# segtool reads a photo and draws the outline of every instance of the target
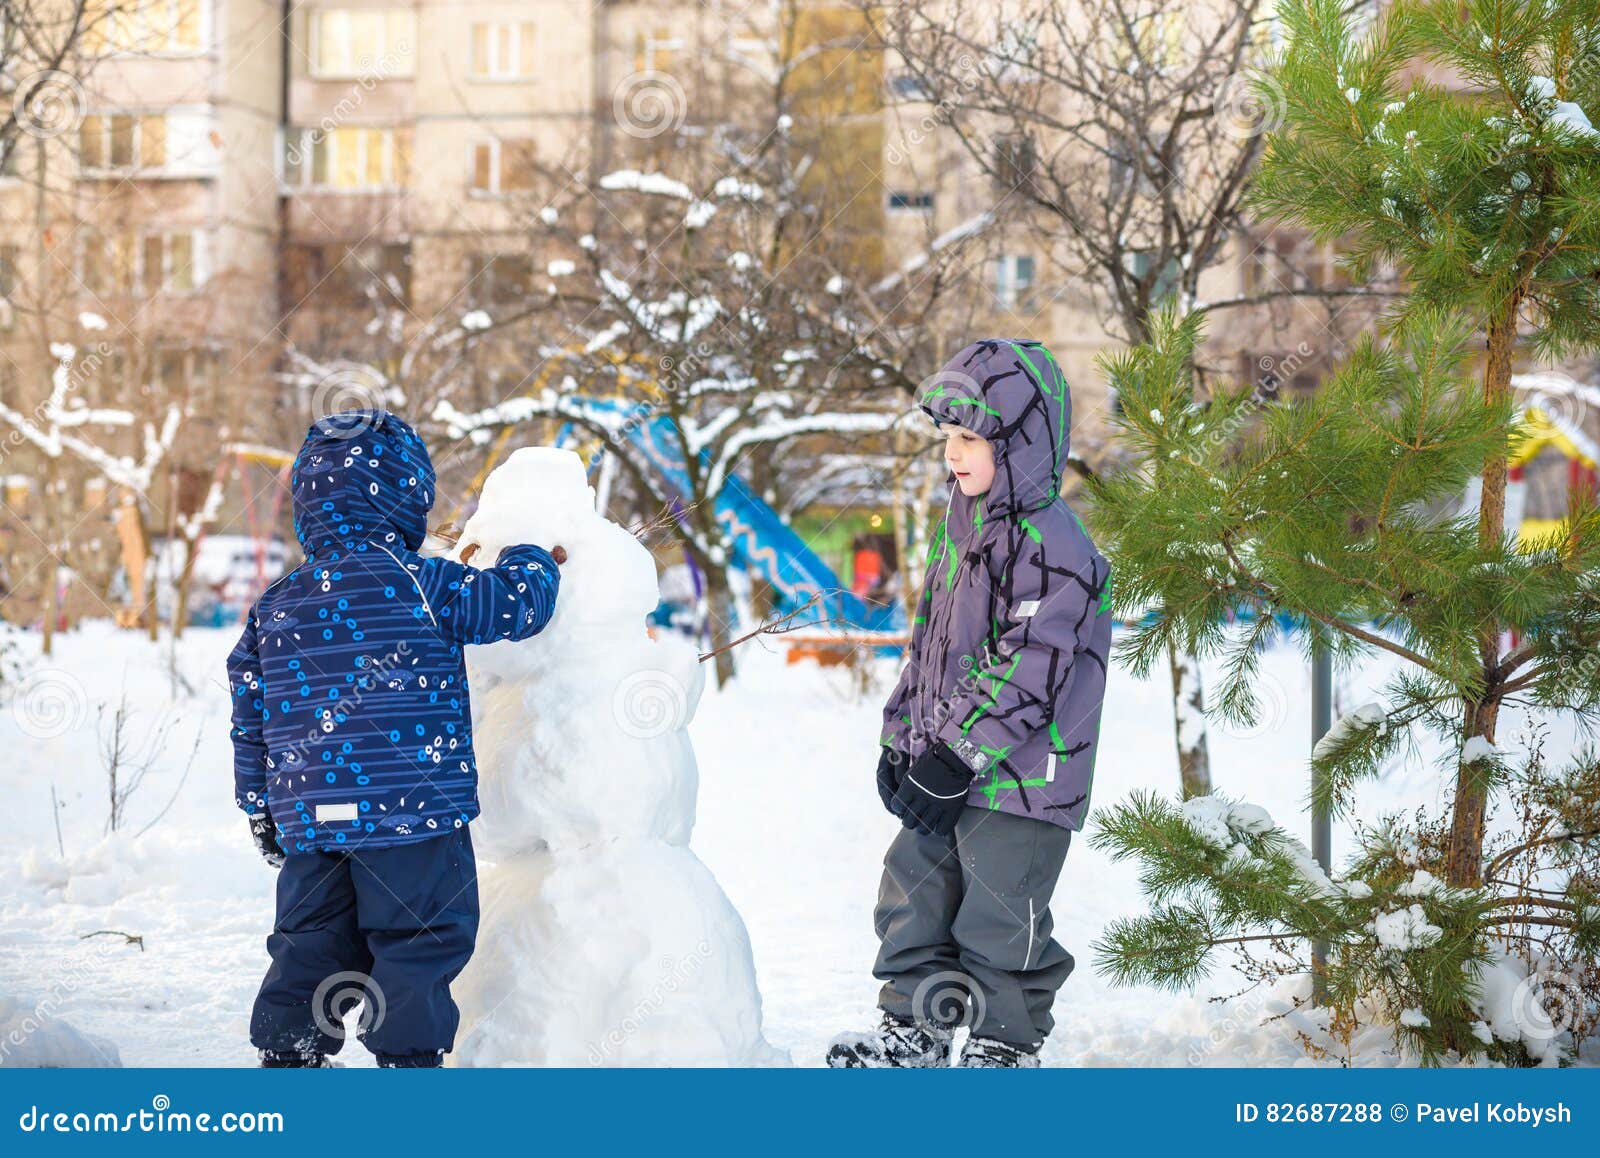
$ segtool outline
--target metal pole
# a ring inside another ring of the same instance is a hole
[[[1319,644],[1314,647],[1312,669],[1312,696],[1313,700],[1312,743],[1316,745],[1331,727],[1332,674],[1330,653],[1326,647]],[[1327,808],[1314,803],[1312,817],[1312,855],[1325,873],[1331,874],[1331,818]],[[1327,940],[1315,940],[1312,949],[1313,991],[1313,1005],[1321,1006],[1326,1003],[1326,964],[1329,946]],[[1313,772],[1314,797],[1321,794],[1315,790],[1321,787],[1318,774]]]

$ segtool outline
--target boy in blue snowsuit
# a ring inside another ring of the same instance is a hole
[[[469,824],[479,811],[463,645],[525,639],[543,629],[552,614],[559,583],[557,557],[537,545],[512,546],[484,570],[419,554],[436,483],[434,470],[422,440],[400,418],[381,410],[334,414],[313,423],[290,473],[295,531],[307,558],[258,599],[227,662],[233,705],[236,798],[262,856],[279,869],[276,920],[266,945],[272,961],[254,1005],[249,1033],[265,1067],[319,1067],[343,1046],[342,1017],[358,997],[366,999],[359,1037],[385,1067],[435,1067],[452,1047],[460,1016],[448,989],[473,952],[480,910]]]

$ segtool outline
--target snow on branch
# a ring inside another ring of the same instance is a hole
[[[291,368],[276,375],[281,383],[312,392],[314,408],[325,412],[339,407],[326,405],[330,400],[337,402],[352,400],[352,396],[364,396],[373,405],[405,406],[405,395],[378,367],[368,362],[337,359],[325,361],[311,357],[291,344],[284,349]]]
[[[714,496],[720,493],[729,473],[737,464],[737,458],[745,448],[759,443],[774,442],[814,433],[879,433],[890,431],[908,415],[864,412],[831,412],[763,420],[755,425],[734,434],[726,440],[716,458],[706,486],[707,493]]]
[[[659,301],[643,301],[634,294],[629,283],[603,267],[597,274],[605,290],[645,333],[658,342],[691,343],[723,310],[716,296],[703,294],[692,297],[679,290],[672,291]],[[590,342],[591,350],[603,344],[598,336]],[[681,323],[672,320],[682,317]]]
[[[711,420],[703,425],[693,418],[685,418],[681,423],[687,454],[699,455],[715,442],[729,427],[744,417],[746,411],[736,406],[728,406],[719,411]]]
[[[431,418],[443,425],[452,438],[468,437],[476,443],[486,440],[488,430],[496,427],[519,424],[540,418],[565,418],[578,421],[609,436],[614,436],[626,429],[631,418],[623,409],[596,405],[576,394],[577,383],[568,375],[563,379],[560,389],[546,388],[538,393],[511,398],[479,411],[468,413],[460,411],[449,400],[442,400],[435,406]]]
[[[15,429],[19,435],[51,459],[69,451],[87,463],[110,482],[143,495],[149,489],[156,469],[171,449],[184,418],[184,410],[175,404],[168,408],[159,431],[152,423],[144,423],[142,458],[114,454],[72,432],[93,425],[129,428],[135,424],[135,416],[126,410],[89,407],[70,397],[74,386],[73,366],[77,350],[68,344],[54,344],[51,351],[58,359],[53,371],[50,397],[29,416],[0,403],[0,419]]]
[[[876,294],[885,292],[896,287],[909,275],[923,268],[931,258],[950,246],[980,233],[995,220],[993,210],[986,210],[963,222],[935,238],[926,250],[903,263],[897,271],[886,276],[872,285],[871,292]]]
[[[694,201],[694,195],[686,184],[658,173],[647,173],[625,168],[605,175],[598,180],[599,187],[609,190],[626,190],[666,196],[686,201]]]
[[[212,479],[200,509],[192,514],[178,514],[176,521],[178,531],[183,539],[192,546],[198,541],[205,528],[215,522],[221,508],[225,491],[223,479],[220,474]]]

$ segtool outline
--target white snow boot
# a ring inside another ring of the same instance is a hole
[[[969,1037],[962,1050],[957,1064],[957,1068],[1039,1068],[1041,1063],[1038,1054],[999,1040],[974,1035]]]
[[[829,1044],[826,1063],[833,1068],[936,1068],[949,1066],[953,1030],[929,1023],[917,1023],[884,1011],[879,1029],[872,1032],[849,1032],[838,1035]]]

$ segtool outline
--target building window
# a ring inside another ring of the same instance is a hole
[[[167,397],[184,396],[193,407],[209,400],[226,376],[226,371],[231,362],[224,350],[218,348],[171,345],[164,344],[156,347],[151,357],[151,377],[161,393]]]
[[[1162,269],[1153,280],[1149,297],[1153,301],[1158,301],[1175,293],[1180,281],[1180,268],[1177,259],[1169,257]],[[1136,279],[1142,280],[1148,276],[1154,265],[1154,254],[1150,251],[1139,250],[1128,253],[1123,267]]]
[[[1153,197],[1159,195],[1160,189],[1148,169],[1137,165],[1135,159],[1113,143],[1108,152],[1108,178],[1111,195],[1116,198],[1133,197]]]
[[[120,344],[111,346],[104,351],[94,372],[92,399],[99,403],[109,405],[120,405],[132,398],[133,392],[129,386],[130,375],[128,371],[129,360],[125,347]]]
[[[996,39],[988,54],[987,68],[998,81],[1014,81],[1020,79],[1034,66],[1038,47],[1040,17],[1029,19],[1003,19]]]
[[[129,231],[107,234],[88,231],[81,234],[78,275],[83,288],[96,295],[169,292],[174,294],[202,289],[206,281],[204,233],[191,230],[174,230],[137,235]]]
[[[685,40],[672,32],[670,28],[659,28],[651,32],[640,31],[636,36],[635,49],[635,71],[673,71],[685,46]]]
[[[1245,292],[1251,294],[1274,292],[1309,294],[1350,288],[1352,282],[1347,272],[1336,265],[1342,251],[1336,242],[1315,243],[1306,236],[1289,230],[1277,230],[1267,237],[1255,239],[1243,262],[1242,281]]]
[[[535,156],[534,143],[530,140],[497,140],[475,144],[472,149],[470,187],[476,192],[494,194],[524,191],[532,188]]]
[[[532,291],[532,260],[527,254],[494,254],[478,253],[470,256],[467,270],[469,299],[478,304],[498,303],[523,299]]]
[[[1159,73],[1177,66],[1184,57],[1185,18],[1182,9],[1167,9],[1131,17],[1131,31],[1119,28],[1112,50],[1113,60],[1120,69],[1136,73],[1144,68]]]
[[[104,55],[114,53],[177,54],[197,52],[206,47],[205,11],[207,6],[195,0],[92,0],[84,11],[83,42],[88,55]]]
[[[1277,371],[1277,360],[1269,355],[1260,355],[1245,349],[1239,355],[1241,365],[1240,374],[1242,379],[1251,385],[1257,396],[1268,401],[1275,400],[1278,396],[1283,382]]]
[[[79,280],[85,289],[97,296],[132,293],[136,287],[136,248],[132,235],[127,233],[107,235],[85,231],[80,237],[80,257]]]
[[[416,32],[414,10],[400,8],[344,9],[324,8],[311,12],[311,70],[314,77],[321,79],[354,78],[364,76],[409,77],[414,75]]]
[[[889,193],[887,203],[890,211],[930,212],[934,206],[934,194],[929,191],[894,191]]]
[[[14,327],[15,315],[11,300],[19,285],[18,267],[21,253],[20,246],[13,244],[0,245],[0,331],[9,331]]]
[[[410,130],[380,128],[340,127],[326,131],[318,129],[290,130],[285,137],[284,180],[291,188],[318,188],[348,190],[402,188],[409,175]]]
[[[143,292],[188,292],[201,288],[206,278],[200,264],[201,235],[192,231],[176,231],[147,234],[143,237],[140,270],[140,285]]]
[[[1311,246],[1306,257],[1306,277],[1314,287],[1324,290],[1340,290],[1349,288],[1353,284],[1349,273],[1337,264],[1342,252],[1337,244],[1330,241]]]
[[[167,163],[167,125],[165,116],[105,115],[88,115],[81,122],[79,132],[80,165],[83,170],[106,170],[125,171],[142,168],[161,168]]]
[[[1001,306],[1008,309],[1031,307],[1035,282],[1035,264],[1032,255],[1004,255],[994,260],[994,280],[996,299]]]
[[[365,299],[375,287],[388,302],[401,304],[410,300],[411,245],[401,242],[365,242],[356,245],[340,244],[296,246],[286,255],[285,274],[293,300],[299,301],[314,297],[329,301],[353,301]]]
[[[480,22],[472,24],[472,76],[481,79],[506,79],[531,77],[534,71],[535,25],[531,22]]]
[[[995,149],[994,172],[997,185],[1002,192],[1009,192],[1031,184],[1036,169],[1037,155],[1032,138],[1024,136],[1003,136],[996,142]]]
[[[925,102],[932,99],[931,95],[920,78],[914,73],[906,69],[891,71],[886,82],[886,87],[891,100],[899,102]]]

